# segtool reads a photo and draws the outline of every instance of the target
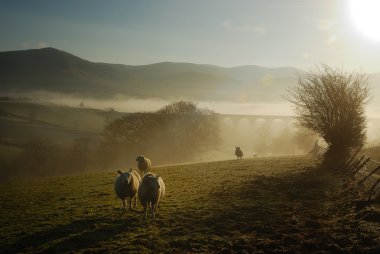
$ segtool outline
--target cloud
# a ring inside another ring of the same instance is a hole
[[[303,53],[303,58],[307,60],[311,58],[312,55],[310,53],[306,52]]]
[[[231,22],[227,20],[228,21],[223,21],[222,24],[223,27],[227,29],[232,28],[232,26]]]
[[[233,24],[231,21],[227,20],[222,22],[222,26],[226,29],[232,31],[234,31],[244,33],[254,33],[263,35],[264,34],[267,32],[267,28],[261,25],[252,25],[248,24],[242,25]]]
[[[48,47],[48,44],[47,43],[43,41],[37,42],[31,42],[25,41],[21,43],[20,44],[21,48],[24,49],[38,48],[44,48]]]
[[[337,41],[337,37],[334,33],[333,35],[330,35],[326,41],[327,45],[330,45],[336,42]]]
[[[44,48],[48,47],[47,43],[43,41],[41,41],[37,43],[37,47],[40,48]]]
[[[252,28],[254,29],[253,30],[258,33],[263,34],[267,32],[267,28],[266,28],[262,26],[256,26]]]
[[[22,48],[25,49],[29,49],[30,47],[30,46],[29,42],[22,42],[21,45]]]
[[[318,20],[318,22],[317,26],[318,30],[328,31],[332,29],[335,24],[335,22],[330,20],[322,19],[323,20]]]

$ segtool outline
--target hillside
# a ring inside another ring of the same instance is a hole
[[[170,62],[164,62],[140,66],[103,63],[95,63],[78,57],[64,51],[53,48],[0,52],[0,93],[4,94],[27,93],[34,91],[44,91],[96,98],[109,98],[117,95],[134,96],[144,98],[158,98],[170,100],[186,99],[191,100],[216,101],[225,101],[265,103],[281,101],[288,88],[296,84],[296,77],[304,71],[291,67],[269,68],[253,65],[226,68],[213,65]],[[376,101],[380,95],[380,91],[376,86],[380,79],[380,73],[370,74],[371,93]]]
[[[2,207],[0,215],[0,247],[3,253],[27,252],[32,253],[61,253],[65,252],[104,253],[136,252],[141,253],[207,253],[212,252],[227,253],[377,253],[380,249],[380,237],[379,210],[378,203],[373,210],[356,213],[342,195],[342,177],[329,171],[318,169],[311,158],[297,157],[286,157],[282,158],[262,158],[182,165],[154,168],[164,179],[167,191],[158,209],[156,221],[142,219],[141,206],[135,211],[121,212],[121,201],[116,198],[113,189],[113,183],[117,170],[83,175],[35,180],[20,180],[1,185],[0,200]]]
[[[260,101],[278,101],[287,87],[294,84],[294,79],[299,70],[290,67],[278,68],[266,68],[258,66],[245,66],[229,68],[225,68],[212,65],[168,62],[137,66],[101,63],[94,63],[57,49],[50,48],[0,52],[0,92],[5,93],[29,92],[39,90],[60,93],[66,93],[94,97],[108,97],[120,94],[129,96],[148,97],[154,97],[168,99],[221,100],[239,100],[244,93],[245,98]]]
[[[26,140],[35,139],[48,139],[60,145],[67,146],[71,146],[74,140],[78,138],[86,138],[96,142],[99,140],[99,135],[107,121],[121,116],[124,114],[114,111],[108,111],[84,108],[76,107],[76,108],[38,102],[29,100],[15,99],[8,99],[4,98],[0,100],[0,143],[11,144],[23,144]]]

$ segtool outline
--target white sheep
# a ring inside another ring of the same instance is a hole
[[[137,195],[138,189],[141,179],[139,173],[131,168],[131,169],[126,172],[123,172],[119,170],[117,171],[119,174],[116,178],[115,180],[114,187],[116,194],[122,201],[124,210],[125,210],[125,201],[129,196],[129,208],[132,209],[132,203],[133,197],[135,200],[135,208],[137,205]]]
[[[157,208],[158,203],[160,200],[165,194],[165,185],[163,179],[159,176],[153,173],[147,173],[142,179],[140,185],[138,189],[138,197],[140,202],[144,208],[145,220],[147,220],[147,207],[149,207],[152,216],[155,220],[155,212]]]
[[[139,168],[141,175],[143,176],[150,170],[151,166],[151,160],[143,155],[138,155],[136,159],[138,168]]]
[[[242,159],[243,155],[243,152],[241,148],[239,147],[235,147],[235,155],[236,155],[238,159]]]

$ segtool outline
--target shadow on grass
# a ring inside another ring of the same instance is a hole
[[[282,175],[270,176],[260,176],[237,183],[229,183],[222,186],[209,195],[207,202],[210,209],[199,222],[194,221],[197,225],[198,229],[203,228],[207,234],[217,236],[223,239],[219,244],[219,251],[226,250],[256,252],[313,252],[321,249],[334,252],[337,248],[331,237],[331,232],[325,230],[329,225],[330,216],[325,205],[338,182],[333,179],[331,173],[317,168],[305,168],[305,170],[292,174],[286,173]]]
[[[65,225],[61,225],[46,231],[38,232],[28,236],[21,238],[15,243],[2,247],[2,253],[30,252],[47,253],[60,253],[92,247],[100,242],[111,239],[117,235],[132,227],[136,227],[136,220],[131,217],[126,218],[111,219],[107,218],[96,218],[77,220]]]
[[[319,209],[322,202],[326,200],[330,191],[333,191],[334,182],[330,177],[328,172],[317,168],[306,168],[305,170],[298,173],[273,176],[258,176],[251,180],[249,179],[240,183],[223,186],[209,195],[209,200],[215,203],[214,207],[219,208],[213,215],[214,218],[220,217],[226,220],[239,218],[242,224],[246,224],[261,221],[271,224],[279,223],[289,216],[293,216],[295,211],[299,209],[306,212],[310,209]],[[305,213],[305,217],[312,216],[312,214]],[[239,217],[235,218],[237,214]]]

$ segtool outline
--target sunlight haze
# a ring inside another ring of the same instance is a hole
[[[0,30],[3,35],[0,44],[0,51],[4,51],[44,47],[48,46],[61,49],[92,61],[137,65],[168,61],[213,64],[223,66],[259,65],[269,67],[291,66],[307,70],[319,62],[349,69],[360,69],[370,72],[379,72],[380,60],[380,43],[371,38],[379,38],[379,16],[371,13],[379,13],[378,1],[303,0],[221,1],[146,1],[137,1],[1,1],[0,16]],[[352,11],[352,6],[361,6],[356,13]],[[374,8],[365,8],[365,3],[372,3]]]
[[[361,254],[380,253],[380,0],[0,0],[0,253],[266,253],[350,253]]]

